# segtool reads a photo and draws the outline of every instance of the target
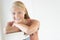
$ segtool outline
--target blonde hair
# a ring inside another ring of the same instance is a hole
[[[27,10],[24,4],[20,1],[17,1],[13,3],[13,6],[15,6],[19,7],[26,10],[24,11],[26,12],[24,18],[25,19],[30,19],[29,15],[28,14]]]

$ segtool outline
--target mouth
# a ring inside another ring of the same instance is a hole
[[[22,21],[20,20],[15,20],[14,19],[15,23],[20,23]]]
[[[15,18],[15,20],[21,20],[21,18]]]
[[[17,22],[21,22],[23,20],[20,18],[15,18],[16,23]]]
[[[15,20],[20,20],[20,18],[16,18]]]

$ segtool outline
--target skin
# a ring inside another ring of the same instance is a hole
[[[30,35],[30,40],[38,40],[38,31],[34,32],[35,31],[33,30],[37,30],[35,29],[39,27],[39,21],[33,19],[25,19],[28,21],[26,22],[24,21],[25,9],[14,7],[13,6],[13,11],[12,9],[14,21],[12,22],[8,22],[6,30],[6,34],[17,32],[18,32],[22,31],[18,28],[14,26],[15,27],[12,27],[13,23],[15,23],[20,24],[26,28],[29,28],[28,32],[29,30],[30,32],[29,34],[27,31],[25,33]],[[28,26],[30,23],[31,23],[31,24],[32,25]],[[32,22],[32,23],[29,21],[31,20]],[[27,25],[25,25],[26,23]],[[32,28],[34,27],[34,29]],[[33,32],[31,32],[31,31],[32,31]],[[32,35],[32,33],[33,33],[33,34]]]

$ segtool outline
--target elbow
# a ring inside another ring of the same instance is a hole
[[[25,33],[28,35],[32,34],[32,31],[28,29]]]
[[[29,35],[31,34],[27,32],[26,34]]]

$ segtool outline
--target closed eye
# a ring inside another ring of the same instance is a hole
[[[15,15],[15,13],[12,14]]]
[[[18,14],[21,14],[21,12],[18,12]]]

